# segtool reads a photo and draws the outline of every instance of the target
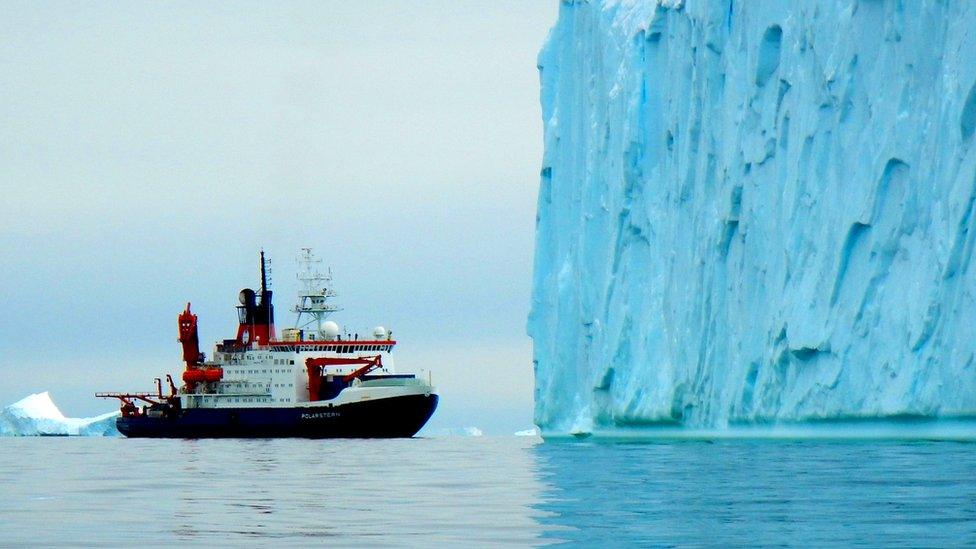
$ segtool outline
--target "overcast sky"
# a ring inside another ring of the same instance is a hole
[[[531,341],[524,334],[529,303],[535,208],[542,145],[536,55],[556,17],[557,3],[543,0],[452,2],[4,2],[0,7],[0,265],[4,314],[0,316],[0,406],[46,389],[67,415],[88,415],[112,409],[117,404],[92,398],[94,390],[146,390],[156,375],[181,371],[175,316],[189,300],[200,317],[201,338],[208,353],[214,340],[235,335],[237,291],[257,284],[258,252],[262,246],[271,257],[279,329],[293,323],[295,256],[300,247],[310,246],[332,266],[343,312],[334,318],[354,329],[382,324],[394,330],[400,369],[431,368],[443,399],[430,429],[475,426],[494,434],[530,427],[532,415]]]

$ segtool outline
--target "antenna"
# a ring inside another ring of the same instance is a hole
[[[292,310],[297,314],[295,328],[302,329],[314,324],[316,329],[321,331],[323,322],[331,314],[342,309],[328,300],[338,295],[332,287],[332,278],[331,269],[324,273],[318,268],[322,261],[314,256],[311,248],[302,248],[297,260],[300,267],[297,279],[303,284],[298,293],[297,303]]]
[[[261,281],[261,285],[262,295],[267,291],[268,285],[267,281],[266,264],[265,255],[263,247],[260,252],[260,263]]]

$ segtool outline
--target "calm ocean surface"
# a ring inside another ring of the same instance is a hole
[[[124,545],[387,546],[459,545],[537,545],[564,542],[589,545],[961,546],[976,544],[976,444],[943,442],[690,441],[649,444],[620,444],[581,442],[544,443],[534,438],[453,437],[399,440],[308,441],[304,440],[132,440],[109,438],[0,438],[0,546],[29,545],[112,546]]]

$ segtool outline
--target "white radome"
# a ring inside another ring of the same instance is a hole
[[[338,336],[340,332],[340,327],[336,322],[332,321],[327,321],[321,324],[321,334],[328,340],[335,340]]]
[[[374,330],[373,334],[376,340],[382,340],[386,338],[388,334],[387,330],[382,326],[377,326]]]

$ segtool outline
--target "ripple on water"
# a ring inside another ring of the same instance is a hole
[[[533,437],[447,437],[443,438],[376,441],[237,440],[203,441],[58,438],[0,440],[0,539],[6,544],[116,545],[123,539],[190,545],[234,544],[304,546],[316,541],[333,545],[532,545],[566,541],[587,544],[725,544],[956,545],[976,540],[976,445],[947,442],[677,441],[648,444],[544,443]]]

